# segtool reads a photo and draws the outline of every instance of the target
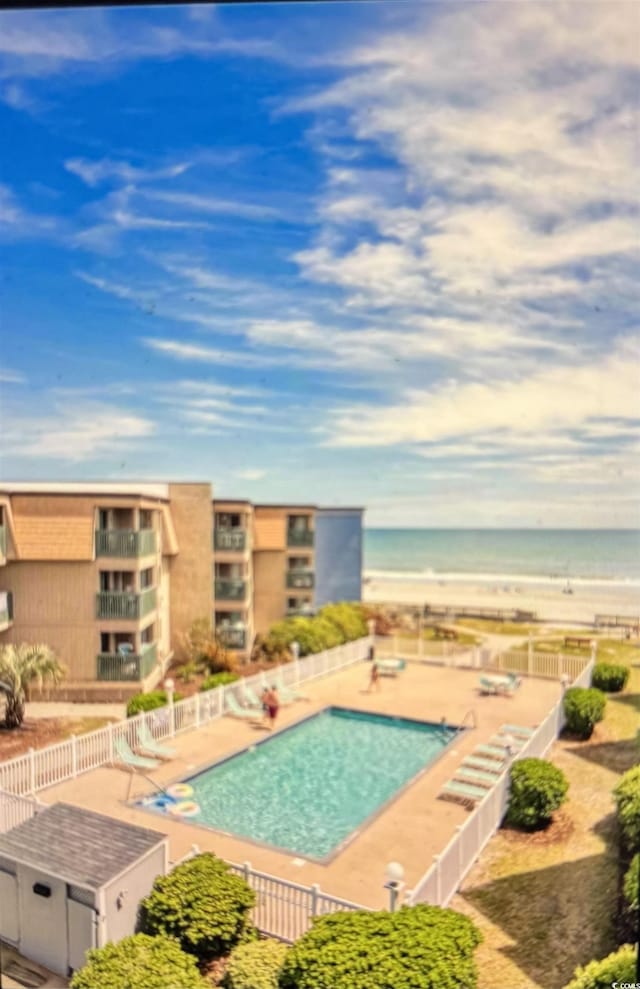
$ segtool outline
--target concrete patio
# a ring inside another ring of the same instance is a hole
[[[456,825],[464,823],[468,812],[463,806],[437,798],[443,783],[450,778],[462,759],[479,744],[486,742],[505,722],[535,728],[557,702],[562,689],[557,681],[526,678],[513,697],[479,695],[478,672],[410,663],[399,677],[382,677],[380,692],[367,693],[369,666],[365,662],[302,687],[309,699],[281,709],[278,721],[279,729],[331,704],[363,710],[438,722],[444,717],[449,724],[461,724],[468,711],[475,712],[477,728],[463,731],[443,757],[407,787],[328,864],[321,864],[186,822],[144,811],[127,803],[127,793],[134,799],[152,791],[150,780],[117,768],[103,767],[38,793],[41,800],[48,803],[62,800],[144,826],[155,828],[170,835],[170,858],[174,861],[187,854],[193,844],[236,863],[250,862],[253,868],[305,885],[318,883],[324,892],[376,908],[387,907],[387,892],[383,889],[385,864],[397,860],[404,866],[407,888],[412,888],[455,833]],[[227,716],[205,727],[179,735],[174,741],[178,756],[149,774],[162,787],[252,743],[265,731]]]

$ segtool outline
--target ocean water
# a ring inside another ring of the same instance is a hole
[[[506,582],[516,580],[527,583],[555,581],[582,583],[640,584],[640,530],[418,529],[366,529],[364,535],[364,568],[366,576],[415,577],[441,579],[468,579]]]

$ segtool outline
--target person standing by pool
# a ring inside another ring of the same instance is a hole
[[[280,705],[279,698],[276,686],[274,684],[263,696],[263,701],[266,706],[266,713],[268,721],[269,730],[273,730],[277,717]]]
[[[376,690],[380,690],[380,676],[377,664],[375,661],[372,664],[371,668],[369,684],[367,692],[371,692],[375,686]]]

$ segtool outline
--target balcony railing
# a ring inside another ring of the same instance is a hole
[[[300,604],[295,606],[287,607],[286,612],[287,617],[312,617],[315,613],[310,601],[303,604]]]
[[[98,619],[114,619],[139,620],[157,607],[157,588],[148,588],[139,593],[133,592],[99,592],[96,596],[96,615]]]
[[[246,593],[247,584],[245,580],[233,578],[216,578],[214,583],[215,587],[215,598],[221,600],[244,600]]]
[[[6,592],[0,593],[0,630],[7,628],[13,620],[13,592]]]
[[[305,570],[290,570],[286,572],[286,584],[287,588],[302,589],[310,589],[314,587],[314,575],[313,571]]]
[[[246,644],[247,635],[245,627],[218,626],[216,629],[216,634],[220,641],[229,648],[244,649]]]
[[[126,655],[119,653],[98,653],[97,658],[96,679],[102,681],[133,681],[138,682],[145,679],[152,671],[157,662],[157,644],[153,643],[145,647],[140,654],[132,653]]]
[[[289,529],[287,532],[287,545],[290,547],[310,547],[314,545],[314,531],[311,529]]]
[[[214,545],[216,550],[225,551],[244,551],[247,544],[247,530],[242,528],[236,528],[232,529],[214,529]]]
[[[157,550],[156,532],[152,529],[131,530],[125,529],[104,529],[96,531],[96,556],[123,557],[138,557],[155,554]]]
[[[0,555],[6,556],[6,529],[4,525],[0,525]]]

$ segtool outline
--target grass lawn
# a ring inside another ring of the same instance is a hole
[[[456,626],[462,626],[486,634],[523,635],[535,634],[540,631],[540,626],[505,621],[503,622],[489,619],[477,618],[460,618],[455,621]]]
[[[31,748],[38,749],[68,739],[72,734],[79,735],[94,731],[117,718],[93,717],[26,718],[21,727],[16,729],[0,728],[0,761],[8,760],[25,753]]]
[[[570,783],[569,797],[549,832],[527,836],[504,828],[494,837],[450,906],[472,917],[486,938],[476,953],[480,971],[479,989],[559,989],[569,981],[576,966],[606,955],[616,947],[614,930],[617,881],[617,854],[612,790],[621,774],[640,760],[636,736],[640,722],[640,665],[640,648],[615,640],[605,640],[600,643],[599,657],[632,664],[632,672],[625,693],[608,696],[606,715],[588,742],[560,739],[551,750],[550,759],[565,773]]]

